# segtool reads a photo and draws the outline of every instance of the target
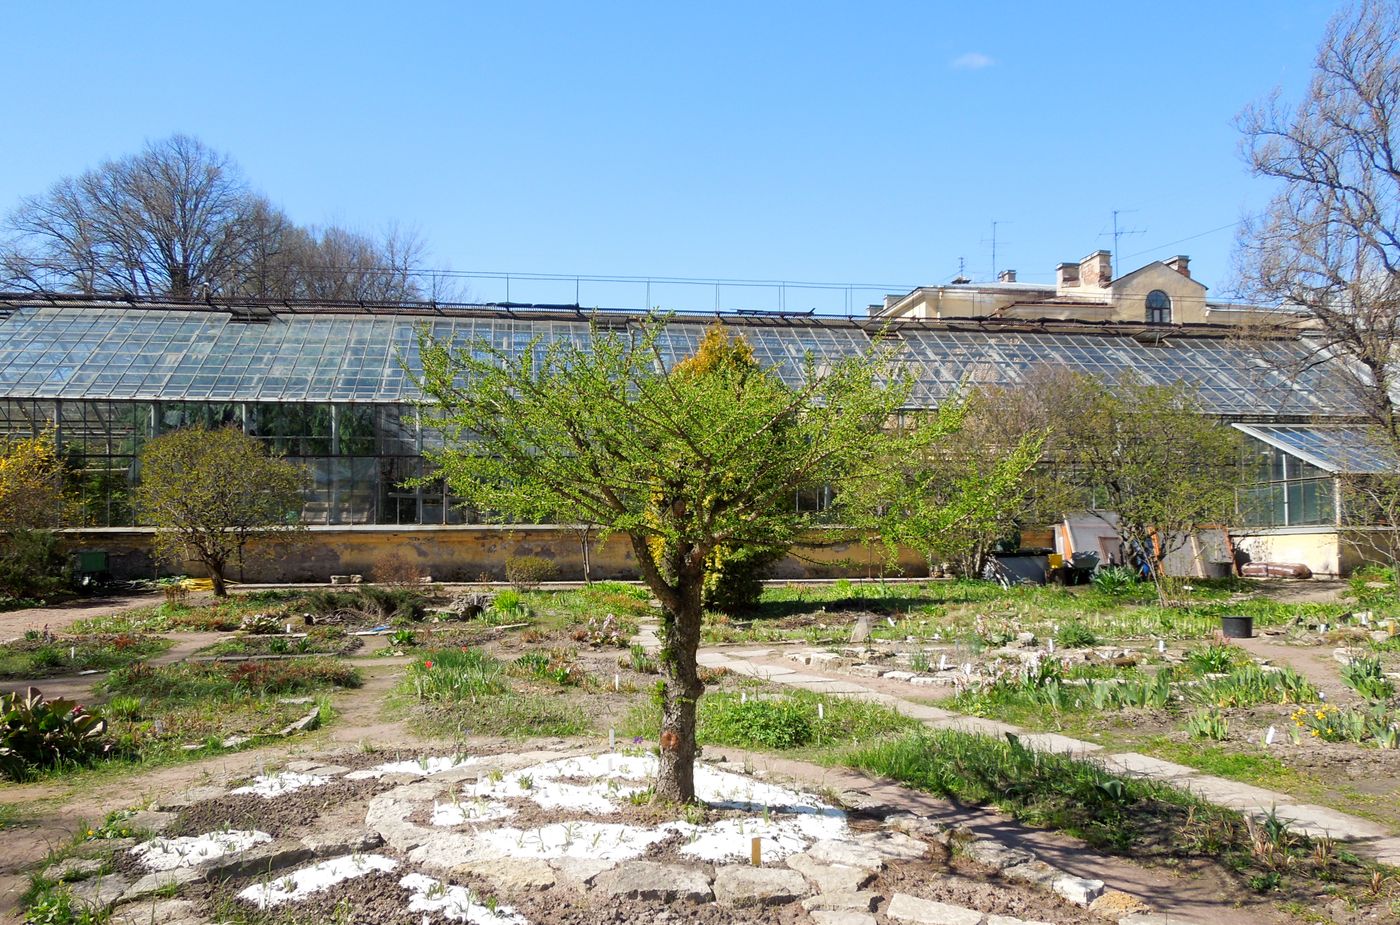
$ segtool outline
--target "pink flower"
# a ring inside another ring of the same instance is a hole
[[[430,669],[433,667],[433,662],[430,660],[425,660],[424,664],[425,668]]]

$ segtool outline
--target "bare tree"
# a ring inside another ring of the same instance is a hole
[[[47,193],[25,199],[8,220],[9,240],[0,252],[0,287],[180,299],[205,297],[394,302],[448,297],[435,278],[425,293],[414,267],[425,258],[425,245],[419,235],[392,227],[380,238],[335,225],[319,228],[298,227],[278,207],[251,189],[232,159],[183,134],[148,144],[139,154],[108,162],[80,176],[61,179]]]
[[[1246,157],[1255,175],[1279,181],[1279,188],[1263,213],[1246,221],[1239,238],[1242,279],[1253,298],[1304,312],[1316,334],[1318,355],[1340,359],[1331,368],[1384,441],[1400,447],[1400,424],[1395,403],[1397,347],[1400,343],[1400,164],[1397,160],[1400,126],[1400,1],[1364,0],[1337,15],[1328,26],[1316,58],[1314,74],[1305,98],[1293,110],[1284,105],[1278,93],[1247,109],[1240,118]]]
[[[79,177],[60,180],[48,193],[24,200],[9,222],[14,238],[4,257],[5,270],[12,283],[35,288],[187,298],[227,277],[234,268],[247,261],[262,227],[253,219],[269,206],[249,189],[233,162],[188,135],[177,135],[148,145],[140,154],[105,163]]]

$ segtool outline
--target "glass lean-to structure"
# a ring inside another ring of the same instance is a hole
[[[635,329],[644,319],[637,315],[540,306],[370,306],[168,305],[109,300],[0,298],[0,434],[13,435],[53,431],[81,477],[83,509],[88,526],[130,526],[134,517],[127,497],[138,476],[137,458],[142,444],[156,434],[191,424],[238,426],[307,467],[314,483],[302,516],[311,524],[452,524],[470,520],[442,487],[403,487],[425,472],[423,453],[438,438],[422,424],[415,381],[418,330],[463,344],[480,339],[508,352],[525,351],[540,339],[588,342],[592,322],[613,330]],[[903,321],[888,325],[866,319],[779,315],[725,314],[724,322],[750,339],[758,359],[795,384],[808,357],[816,361],[862,353],[881,335],[896,339],[915,382],[911,405],[932,408],[964,384],[1015,384],[1039,366],[1058,365],[1112,379],[1128,372],[1154,384],[1185,381],[1198,389],[1206,411],[1230,420],[1300,427],[1319,419],[1345,419],[1349,413],[1328,363],[1297,363],[1307,371],[1293,377],[1279,372],[1312,353],[1312,347],[1293,338],[1247,343],[1218,328],[1143,336],[1143,326],[1065,322]],[[667,365],[694,352],[713,314],[672,316],[658,344]],[[818,493],[794,503],[820,507],[826,496]]]

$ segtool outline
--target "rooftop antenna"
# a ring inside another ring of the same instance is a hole
[[[998,226],[1009,222],[1002,220],[992,220],[991,225],[991,236],[990,243],[991,247],[992,269],[991,280],[996,281],[998,270],[997,251],[998,253]]]
[[[1112,240],[1112,255],[1116,264],[1120,253],[1119,241],[1121,237],[1144,234],[1147,229],[1134,229],[1120,228],[1119,219],[1120,215],[1137,212],[1137,209],[1124,210],[1115,208],[1112,212],[1112,233],[1101,233],[1100,237],[1111,234]],[[1120,272],[1125,268],[1119,267]]]

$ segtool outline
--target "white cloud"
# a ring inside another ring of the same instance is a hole
[[[980,70],[991,66],[996,63],[994,59],[987,55],[977,52],[968,52],[952,60],[949,66],[954,69],[967,70]]]

